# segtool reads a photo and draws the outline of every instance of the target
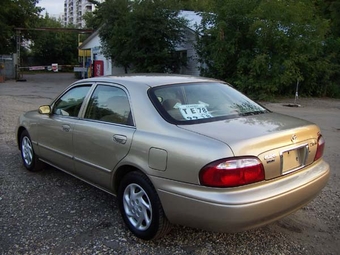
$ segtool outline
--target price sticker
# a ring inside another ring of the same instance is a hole
[[[181,105],[179,104],[174,106],[179,109],[182,116],[187,120],[193,120],[209,118],[213,117],[208,111],[205,104],[201,103],[203,104],[196,104]]]

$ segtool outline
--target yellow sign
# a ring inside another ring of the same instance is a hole
[[[81,57],[91,57],[91,49],[86,49],[82,50],[78,50],[78,56]],[[83,43],[79,43],[79,47],[81,44]]]

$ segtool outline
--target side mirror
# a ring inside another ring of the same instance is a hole
[[[44,106],[40,106],[38,110],[39,113],[42,114],[50,114],[51,112],[51,107],[48,105],[42,105]]]

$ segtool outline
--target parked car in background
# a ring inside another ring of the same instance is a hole
[[[235,232],[261,226],[279,219],[299,209],[315,197],[326,184],[329,177],[329,165],[322,159],[325,142],[318,126],[307,121],[275,113],[254,102],[222,81],[199,77],[172,75],[140,75],[100,77],[82,80],[72,84],[49,105],[41,106],[38,110],[26,112],[20,117],[16,135],[24,166],[31,171],[37,171],[43,168],[45,163],[64,171],[115,196],[123,219],[130,231],[138,237],[147,240],[159,238],[170,232],[172,223],[219,232]]]

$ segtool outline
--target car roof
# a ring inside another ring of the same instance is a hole
[[[153,87],[170,84],[181,84],[185,83],[204,82],[222,82],[215,79],[186,75],[170,74],[126,74],[128,75],[110,76],[97,77],[85,79],[89,81],[100,82],[107,82],[128,83],[132,83],[148,85],[148,86]]]

